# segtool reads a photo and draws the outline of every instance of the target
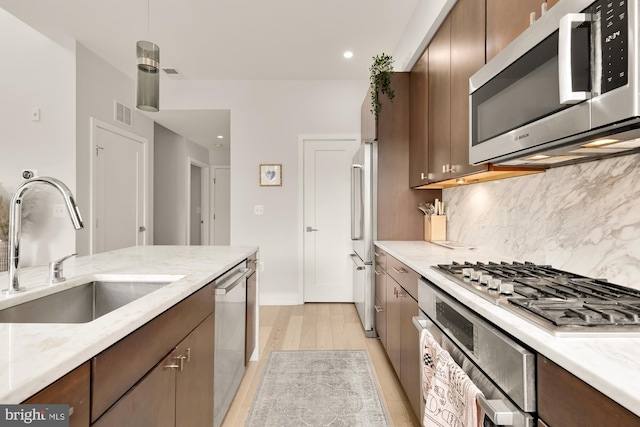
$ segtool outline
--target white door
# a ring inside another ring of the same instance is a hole
[[[214,221],[214,245],[230,245],[230,169],[227,167],[216,167],[214,170],[214,176],[213,180],[214,186],[214,211],[213,215]]]
[[[304,302],[353,302],[353,287],[351,267],[350,212],[350,164],[357,147],[357,140],[304,140],[304,224]]]
[[[114,128],[98,125],[93,128],[94,156],[94,253],[103,252],[138,245],[144,245],[146,241],[146,231],[144,227],[145,211],[145,146],[140,141],[129,137]]]

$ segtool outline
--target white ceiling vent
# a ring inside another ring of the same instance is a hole
[[[132,109],[116,100],[114,100],[114,117],[115,121],[125,125],[132,128]]]

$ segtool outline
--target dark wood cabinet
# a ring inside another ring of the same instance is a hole
[[[538,354],[537,361],[537,380],[538,416],[550,427],[616,426],[633,427],[640,426],[640,418],[564,369],[543,356]]]
[[[428,50],[426,50],[414,66],[410,72],[410,115],[409,158],[409,184],[411,188],[428,184],[429,160],[428,146],[429,138],[428,130],[429,112],[429,78],[428,69],[429,63]]]
[[[386,283],[386,274],[381,265],[376,264],[374,269],[375,277],[375,325],[378,336],[385,349],[387,348],[387,306]]]
[[[487,62],[494,57],[505,47],[525,30],[530,26],[530,16],[531,12],[536,12],[536,18],[540,18],[542,0],[486,0],[486,56]]]
[[[215,315],[213,313],[176,347],[176,352],[181,359],[177,359],[179,366],[176,372],[176,427],[202,427],[211,426],[214,416],[213,410],[214,348]]]
[[[153,426],[180,427],[210,427],[213,422],[213,371],[215,314],[211,314],[199,325],[148,373],[123,396],[92,425],[99,427],[119,426],[124,427]]]
[[[484,44],[485,40],[485,3],[474,0],[458,0],[448,17],[440,27],[428,48],[429,112],[428,146],[429,158],[429,182],[436,182],[464,176],[487,169],[487,165],[471,166],[469,160],[469,78],[485,64]]]
[[[420,347],[419,343],[420,339],[419,333],[413,323],[412,318],[418,315],[419,310],[418,303],[404,288],[400,293],[399,299],[400,317],[399,325],[400,343],[401,347],[400,352],[400,380],[411,405],[416,415],[420,418],[421,377],[420,368]]]
[[[167,366],[172,366],[175,362],[175,353],[173,352],[161,361],[110,409],[91,426],[98,427],[109,427],[113,426],[126,427],[152,426],[165,427],[175,427],[175,398],[176,394],[174,370]]]
[[[247,260],[247,267],[253,269],[253,271],[247,279],[246,294],[246,322],[245,345],[245,366],[249,363],[251,357],[255,349],[256,335],[257,307],[257,275],[256,271],[258,267],[256,254],[254,252]]]
[[[420,420],[420,399],[421,395],[419,361],[419,334],[412,321],[413,316],[417,316],[419,311],[417,300],[417,282],[418,274],[393,257],[376,247],[377,259],[375,267],[376,281],[376,294],[377,304],[381,303],[382,313],[378,313],[376,306],[376,327],[390,361],[416,415]],[[379,318],[377,314],[385,314]],[[386,264],[387,271],[382,267]]]
[[[485,7],[484,2],[475,0],[458,0],[451,13],[450,48],[450,59],[451,63],[450,78],[450,106],[451,110],[450,115],[450,178],[462,177],[472,173],[487,170],[487,165],[473,166],[469,164],[469,78],[479,70],[485,63]]]
[[[22,403],[29,404],[68,404],[70,412],[69,423],[69,427],[87,427],[90,423],[90,364],[88,361]]]
[[[417,209],[418,203],[441,198],[441,190],[412,190],[409,185],[409,102],[410,74],[406,73],[391,73],[391,86],[394,91],[394,100],[389,100],[386,95],[381,95],[380,99],[382,107],[375,128],[375,138],[378,142],[378,169],[377,240],[423,240],[423,214]],[[362,103],[362,135],[366,135],[371,117],[369,92]]]
[[[428,108],[429,112],[428,125],[429,182],[441,181],[449,178],[449,172],[446,166],[450,163],[451,119],[451,52],[450,48],[451,36],[451,13],[443,23],[432,40],[428,50],[428,71],[429,91]]]

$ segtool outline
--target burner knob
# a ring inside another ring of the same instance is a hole
[[[512,295],[514,291],[514,287],[513,283],[501,283],[498,288],[500,293],[501,294],[508,295]]]
[[[474,270],[471,272],[471,276],[470,276],[472,280],[479,281],[480,278],[482,274],[482,272],[478,270]]]
[[[479,281],[481,285],[486,286],[488,286],[492,278],[492,276],[488,274],[481,274]]]
[[[463,277],[471,277],[473,270],[472,268],[463,268],[462,271]]]
[[[502,283],[502,280],[498,278],[492,278],[489,283],[488,285],[489,289],[494,290],[498,290]]]

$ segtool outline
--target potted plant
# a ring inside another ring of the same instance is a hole
[[[9,222],[9,213],[10,195],[0,184],[0,271],[6,271],[8,268],[8,244]]]
[[[373,63],[369,69],[370,73],[371,103],[371,114],[372,112],[376,121],[377,120],[382,106],[379,97],[381,95],[386,95],[390,101],[395,97],[394,92],[391,86],[390,75],[393,70],[393,58],[389,55],[383,54],[373,57]]]

